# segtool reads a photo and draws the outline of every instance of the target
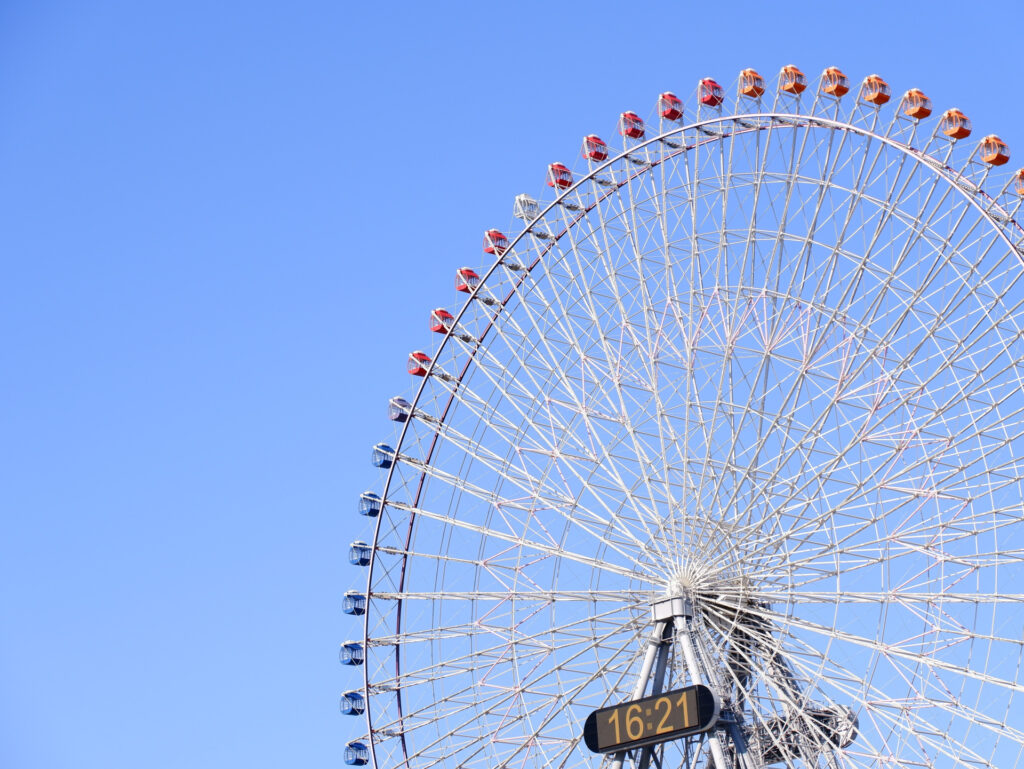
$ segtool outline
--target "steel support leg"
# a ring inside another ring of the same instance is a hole
[[[671,620],[662,620],[655,623],[654,629],[650,638],[639,677],[631,698],[633,700],[639,699],[643,697],[653,668],[657,657],[662,647],[666,628],[671,624]],[[609,769],[621,769],[626,754],[625,750],[614,754],[612,760],[609,765]]]
[[[692,639],[691,616],[685,616],[678,636],[683,653],[691,683],[696,684],[704,684],[705,676],[702,671]],[[718,734],[712,731],[707,738],[712,756],[716,769],[730,769]]]

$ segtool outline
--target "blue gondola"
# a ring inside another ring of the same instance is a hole
[[[361,615],[365,614],[366,608],[366,596],[356,591],[346,591],[343,603],[343,612],[350,615]]]
[[[347,641],[340,646],[339,659],[342,665],[357,666],[364,664],[365,657],[363,648],[360,643],[352,641]]]
[[[372,492],[368,491],[361,494],[358,507],[358,510],[361,515],[372,517],[377,517],[381,511],[382,505],[382,500],[380,496]]]
[[[372,454],[372,462],[374,466],[384,469],[388,469],[392,467],[395,457],[395,450],[391,447],[384,443],[379,443],[374,446]]]
[[[348,715],[359,715],[363,713],[365,709],[365,704],[363,696],[360,692],[354,691],[348,691],[343,694],[340,701],[340,709],[343,714]]]
[[[354,741],[347,744],[345,749],[344,760],[346,765],[360,766],[367,765],[369,760],[369,751],[365,743]]]
[[[349,560],[353,565],[366,566],[370,564],[372,553],[372,548],[366,543],[362,541],[355,541],[351,543],[349,553]]]
[[[392,397],[389,402],[388,416],[390,420],[403,423],[407,421],[411,415],[412,411],[412,407],[410,403],[401,397]]]

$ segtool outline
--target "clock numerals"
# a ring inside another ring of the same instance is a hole
[[[588,748],[594,752],[609,753],[681,738],[710,730],[718,719],[718,703],[713,692],[703,685],[695,685],[685,689],[661,693],[632,702],[628,702],[593,712],[585,725],[584,735]]]
[[[675,727],[670,722],[670,717],[672,714],[672,705],[671,700],[667,697],[661,697],[655,703],[655,710],[659,712],[664,711],[661,719],[656,730],[656,734],[663,734],[673,731]]]
[[[622,742],[620,731],[620,708],[615,708],[608,715],[608,723],[614,728],[615,736],[615,744]]]
[[[691,692],[684,691],[679,697],[676,702],[676,705],[682,708],[683,714],[683,724],[684,728],[692,726],[690,719],[690,714],[689,703]]]
[[[625,724],[627,737],[631,740],[636,740],[642,738],[644,731],[644,723],[640,715],[642,708],[639,704],[634,703],[627,708],[625,718]]]

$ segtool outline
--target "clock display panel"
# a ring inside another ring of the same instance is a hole
[[[584,729],[584,740],[588,748],[594,753],[612,753],[671,740],[707,731],[717,723],[720,707],[716,696],[707,686],[696,685],[597,710],[588,716]]]

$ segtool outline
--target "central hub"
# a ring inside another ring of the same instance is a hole
[[[686,594],[660,599],[652,603],[652,615],[655,623],[675,618],[680,618],[687,619],[693,616],[692,601],[688,594]]]

